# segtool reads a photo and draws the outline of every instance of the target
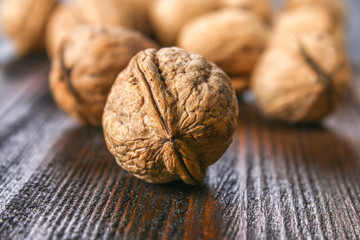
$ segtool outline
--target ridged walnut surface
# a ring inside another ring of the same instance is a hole
[[[50,75],[51,90],[56,101],[60,108],[82,122],[82,123],[100,126],[102,115],[108,93],[117,76],[127,65],[130,60],[137,52],[147,48],[157,47],[156,44],[141,34],[137,32],[116,27],[104,27],[100,26],[84,25],[76,29],[64,43],[61,49],[53,59],[53,63]]]
[[[318,121],[332,113],[337,107],[341,98],[348,87],[351,77],[351,70],[345,53],[343,49],[332,36],[324,33],[310,33],[308,34],[299,36],[289,35],[276,35],[262,58],[256,68],[252,82],[252,88],[257,98],[258,104],[262,111],[268,116],[288,122],[292,123],[301,122],[313,122]]]
[[[232,140],[232,135],[236,127],[238,112],[237,101],[230,80],[222,70],[201,56],[190,54],[179,48],[174,47],[158,50],[150,49],[140,52],[133,58],[128,66],[118,77],[109,95],[103,117],[103,125],[105,137],[109,150],[115,157],[119,165],[136,176],[149,182],[160,183],[181,179],[190,184],[200,183],[205,177],[207,167],[219,159],[228,147]]]
[[[31,51],[44,46],[44,42],[45,26],[50,15],[58,0],[3,0],[0,4],[0,22],[5,34],[14,41],[18,55],[23,55]]]

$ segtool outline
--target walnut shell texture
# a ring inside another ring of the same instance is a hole
[[[315,122],[320,120],[334,111],[337,107],[341,98],[346,90],[351,79],[351,69],[346,55],[341,45],[337,43],[333,36],[323,33],[314,32],[302,35],[276,35],[257,66],[252,81],[252,87],[257,99],[258,105],[263,112],[270,117],[291,123],[305,122]]]
[[[324,32],[333,35],[340,43],[345,44],[345,39],[344,26],[342,22],[339,22],[329,10],[323,6],[319,5],[311,5],[309,4],[290,9],[280,14],[275,22],[274,26],[275,32],[280,32],[292,34],[302,34],[316,31],[320,32]]]
[[[148,48],[157,48],[156,44],[141,34],[137,32],[116,27],[109,27],[93,25],[85,25],[77,28],[74,31],[64,43],[60,51],[55,55],[50,75],[50,84],[53,95],[59,107],[84,124],[88,124],[100,126],[103,111],[109,91],[116,78],[117,74],[123,70],[134,55],[141,50]]]
[[[181,179],[189,184],[201,183],[205,177],[207,167],[219,159],[228,147],[232,140],[232,135],[236,127],[238,112],[237,100],[229,78],[221,69],[201,56],[188,53],[177,47],[159,49],[159,51],[148,49],[137,54],[130,62],[127,68],[120,73],[109,95],[103,115],[103,129],[108,148],[115,157],[118,164],[123,168],[138,177],[152,183],[164,183],[174,180]]]
[[[218,65],[221,68],[233,79],[242,79],[241,84],[236,86],[243,88],[249,87],[243,80],[248,78],[252,71],[255,65],[265,48],[267,40],[267,29],[265,25],[257,15],[250,11],[238,9],[222,9],[217,11],[203,15],[190,22],[184,27],[179,35],[178,42],[179,47],[196,54],[199,54]]]
[[[14,41],[18,54],[21,56],[31,51],[44,47],[44,40],[46,23],[52,11],[57,3],[57,0],[3,0],[1,3],[1,8],[0,19],[3,27],[4,33],[10,37]]]

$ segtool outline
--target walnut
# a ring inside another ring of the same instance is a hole
[[[49,55],[51,56],[55,54],[62,42],[71,31],[78,26],[82,24],[97,24],[107,26],[116,26],[139,30],[145,33],[150,33],[150,29],[148,17],[143,10],[139,8],[147,6],[139,0],[75,0],[75,1],[65,4],[59,6],[51,18],[47,30],[47,50]]]
[[[332,35],[341,43],[345,43],[344,25],[335,18],[334,16],[329,10],[322,6],[313,4],[315,5],[305,5],[290,9],[280,14],[275,22],[275,31],[293,34],[301,34],[316,31],[328,33]]]
[[[33,50],[42,48],[44,44],[44,38],[45,28],[48,18],[56,4],[58,0],[3,0],[1,3],[1,12],[0,16],[4,33],[10,37],[14,41],[18,55],[20,56],[24,55]]]
[[[158,50],[148,49],[137,54],[130,62],[127,68],[118,75],[107,101],[103,117],[103,129],[108,148],[115,157],[119,165],[136,176],[149,182],[156,183],[163,183],[182,178],[187,184],[196,184],[202,182],[206,174],[207,167],[219,159],[232,141],[232,135],[236,127],[238,112],[237,100],[229,79],[221,69],[201,56],[188,53],[179,48],[174,47]]]
[[[252,81],[252,88],[256,96],[259,107],[268,116],[284,121],[292,123],[303,122],[316,122],[327,116],[335,110],[351,79],[351,71],[346,54],[340,44],[338,44],[334,37],[325,33],[316,33],[315,32],[302,35],[276,35],[257,66]]]
[[[344,1],[338,0],[287,0],[285,6],[286,10],[296,8],[300,6],[307,5],[317,5],[321,7],[325,8],[331,12],[338,22],[343,23],[345,22],[346,16],[347,15]]]
[[[86,22],[82,15],[78,5],[72,2],[65,4],[59,4],[53,13],[49,21],[46,31],[46,49],[49,56],[54,56],[59,49],[61,44],[66,37],[71,32],[77,27],[82,24]]]
[[[218,0],[223,3],[222,4],[223,7],[235,7],[243,9],[252,11],[256,14],[265,22],[270,22],[270,20],[272,16],[272,4],[270,0]]]
[[[59,107],[84,124],[101,125],[101,119],[107,96],[111,87],[115,80],[118,73],[126,67],[129,61],[138,51],[152,47],[158,46],[141,34],[137,32],[116,27],[94,26],[86,26],[77,27],[74,31],[64,43],[60,51],[54,56],[53,63],[50,75],[50,86],[54,97]]]
[[[87,23],[92,24],[101,24],[111,26],[119,26],[131,29],[135,29],[140,31],[144,33],[149,33],[150,28],[149,23],[142,14],[138,11],[139,1],[129,0],[77,0],[77,1],[81,8],[82,13]]]
[[[183,25],[188,21],[192,19],[205,13],[209,12],[218,8],[219,6],[218,0],[157,0],[151,5],[150,10],[150,18],[152,22],[156,36],[158,40],[162,45],[167,46],[173,46],[176,42],[177,35]]]
[[[249,83],[248,79],[257,61],[265,48],[267,36],[267,28],[257,15],[249,11],[238,9],[223,9],[199,17],[190,22],[184,27],[179,35],[178,41],[178,45],[188,51],[194,53],[199,54],[218,65],[221,68],[230,76],[235,83],[236,90],[242,90],[247,88]]]

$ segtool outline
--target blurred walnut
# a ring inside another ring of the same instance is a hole
[[[223,7],[235,7],[251,11],[258,15],[264,22],[269,22],[272,16],[272,4],[271,0],[218,0],[221,2]]]
[[[307,33],[315,31],[321,32],[328,33],[332,35],[341,43],[345,43],[344,25],[335,18],[332,13],[322,6],[317,5],[305,5],[290,9],[280,14],[277,18],[275,22],[275,31],[280,32],[292,34],[300,34]]]
[[[68,39],[64,41],[60,51],[54,56],[50,77],[51,90],[56,101],[60,108],[85,124],[97,125],[101,125],[101,119],[107,96],[114,81],[118,73],[122,71],[127,65],[130,59],[139,51],[147,48],[156,47],[158,46],[153,42],[137,32],[116,27],[88,26],[83,26],[75,29]]]
[[[56,4],[58,0],[3,0],[1,3],[1,12],[0,16],[4,33],[10,37],[14,41],[17,52],[20,56],[24,55],[30,51],[37,49],[42,48],[44,44],[44,38],[45,28],[48,18]]]
[[[95,24],[107,26],[116,26],[139,30],[145,33],[150,33],[151,29],[150,29],[148,17],[143,8],[147,6],[142,0],[76,0],[69,3],[63,4],[58,7],[51,18],[47,30],[47,50],[49,55],[51,56],[55,54],[62,42],[71,31],[76,27],[82,24]]]
[[[256,68],[252,82],[252,88],[257,98],[258,104],[261,110],[267,115],[274,118],[293,123],[298,122],[312,122],[320,120],[330,114],[338,105],[340,99],[347,88],[351,79],[351,70],[345,53],[342,48],[332,36],[324,33],[311,33],[297,36],[289,35],[276,35],[262,58]]]
[[[76,0],[80,7],[83,15],[85,19],[86,23],[93,24],[100,24],[110,26],[119,26],[124,27],[130,29],[135,29],[140,31],[144,33],[149,33],[150,28],[149,23],[140,12],[137,11],[137,7],[140,3],[139,0],[135,1],[136,0]],[[135,4],[137,1],[138,5]]]
[[[85,22],[85,20],[81,13],[78,5],[73,3],[68,3],[66,4],[59,4],[52,15],[49,21],[46,31],[46,45],[47,51],[49,56],[54,56],[59,49],[61,44],[68,34],[73,31],[76,27]]]
[[[178,41],[178,45],[186,50],[203,56],[216,64],[221,68],[235,81],[241,81],[233,85],[239,90],[242,90],[248,87],[248,78],[252,71],[258,59],[265,48],[267,36],[267,28],[257,15],[249,11],[237,9],[224,9],[211,13],[207,14],[197,18],[190,22],[184,27],[179,35]]]
[[[196,184],[202,182],[206,174],[207,167],[219,159],[228,147],[232,140],[232,135],[236,127],[238,113],[237,100],[231,86],[230,80],[222,70],[201,56],[188,53],[179,48],[164,48],[158,51],[150,49],[138,53],[130,62],[127,68],[119,74],[108,98],[104,112],[103,119],[104,134],[109,150],[115,157],[119,165],[136,176],[149,182],[156,183],[164,183],[182,178],[187,184]]]
[[[162,45],[167,46],[173,46],[176,41],[177,35],[183,25],[190,20],[205,13],[209,12],[218,8],[219,6],[218,0],[155,0],[150,9],[150,18],[152,22],[155,33],[158,40]]]
[[[291,9],[299,7],[305,5],[317,5],[326,9],[330,11],[335,19],[340,23],[344,23],[346,18],[346,11],[345,2],[341,0],[287,0],[286,3],[285,8],[287,9]]]

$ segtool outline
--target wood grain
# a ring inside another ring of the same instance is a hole
[[[359,31],[351,27],[350,31],[355,80],[340,109],[320,125],[304,125],[290,126],[267,120],[261,116],[252,104],[240,103],[240,115],[233,143],[218,163],[209,168],[204,186],[193,187],[177,182],[161,185],[152,185],[135,178],[119,168],[106,147],[101,129],[82,127],[57,109],[48,90],[47,77],[50,63],[42,56],[32,56],[11,66],[1,68],[0,83],[0,239],[245,239],[360,239],[360,60],[355,53],[359,53]],[[360,2],[352,0],[350,12],[360,11]],[[352,26],[357,26],[358,15],[351,15]]]

